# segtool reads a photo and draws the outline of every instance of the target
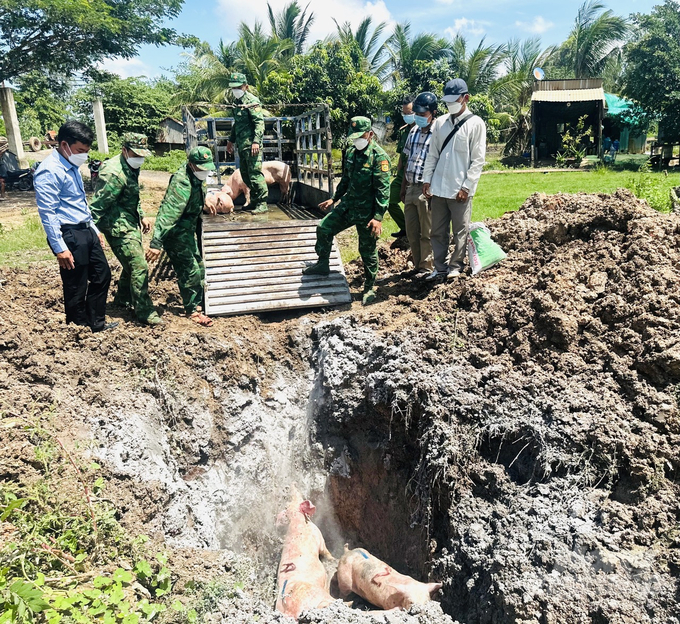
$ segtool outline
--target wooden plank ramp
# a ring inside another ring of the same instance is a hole
[[[202,234],[202,250],[206,271],[205,307],[207,315],[233,315],[293,309],[331,306],[351,303],[351,296],[337,245],[334,240],[330,261],[331,274],[327,277],[303,276],[302,269],[318,260],[315,251],[317,219],[264,222],[248,222],[227,220],[220,215],[213,216],[203,215]]]

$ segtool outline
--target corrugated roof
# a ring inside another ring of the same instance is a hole
[[[532,101],[564,103],[569,102],[598,101],[605,101],[605,96],[603,88],[595,88],[591,89],[576,89],[548,91],[534,91],[532,95]]]

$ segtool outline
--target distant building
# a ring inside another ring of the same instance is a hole
[[[624,153],[639,154],[646,153],[647,132],[634,129],[636,125],[633,110],[633,105],[631,101],[614,94],[605,93],[607,108],[606,116],[603,121],[603,135],[613,140],[618,139],[620,144],[620,151]]]
[[[166,153],[172,150],[185,150],[184,126],[183,122],[171,117],[168,117],[160,122],[158,132],[156,138],[156,143],[155,150],[158,155]]]
[[[568,80],[543,80],[534,82],[531,113],[532,124],[531,155],[532,164],[542,160],[553,159],[562,148],[562,134],[571,126],[575,126],[581,117],[586,116],[586,128],[592,129],[594,139],[586,148],[586,155],[602,156],[602,123],[605,113],[606,103],[602,79],[570,79]]]

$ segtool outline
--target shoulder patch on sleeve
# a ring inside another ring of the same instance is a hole
[[[382,160],[380,163],[382,173],[383,172],[388,172],[390,168],[389,165],[389,161],[387,160]]]

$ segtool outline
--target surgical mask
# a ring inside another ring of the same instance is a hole
[[[368,145],[369,141],[362,137],[361,138],[355,139],[353,142],[356,149],[360,151],[364,150]]]
[[[69,162],[78,168],[88,162],[88,153],[83,153],[75,154],[71,152],[71,153],[68,157]],[[69,146],[69,151],[71,151],[70,148]]]
[[[129,166],[133,169],[139,169],[143,164],[146,158],[142,157],[126,157],[126,160]]]
[[[426,117],[418,115],[415,116],[415,121],[416,125],[420,128],[424,128],[430,124],[430,120]]]
[[[413,124],[415,120],[415,114],[409,114],[407,115],[403,115],[403,119],[406,124]]]
[[[459,102],[453,102],[451,103],[447,103],[447,107],[449,111],[450,114],[454,115],[459,114],[463,107],[463,103]]]
[[[241,99],[243,96],[245,92],[244,90],[235,88],[231,90],[233,95],[235,99]]]
[[[205,181],[209,175],[209,171],[205,170],[193,170],[193,173],[198,180]]]

